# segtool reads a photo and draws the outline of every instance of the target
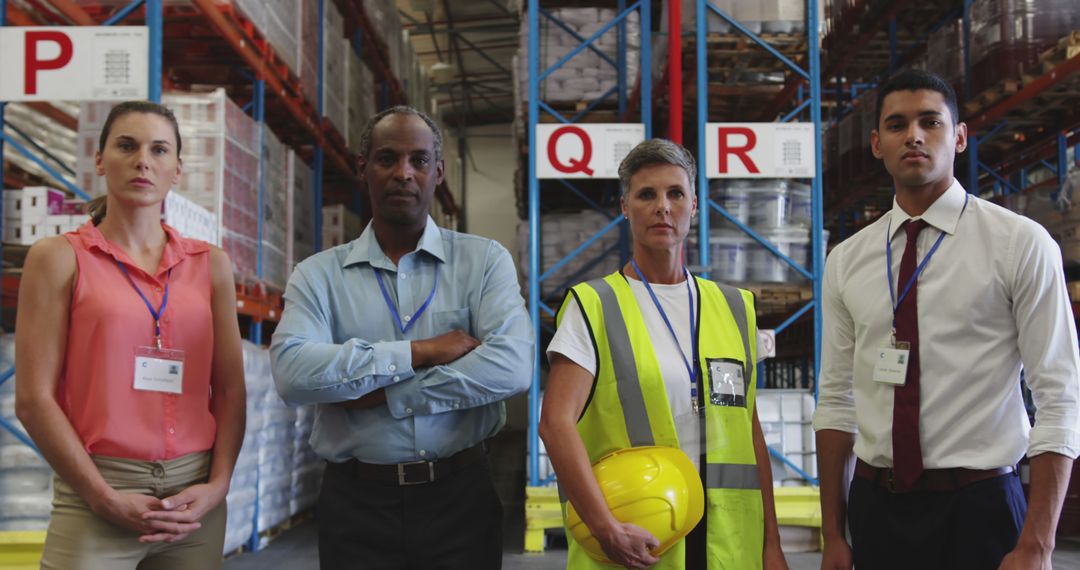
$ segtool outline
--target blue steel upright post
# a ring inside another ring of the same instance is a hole
[[[807,25],[811,119],[814,126],[814,146],[815,176],[812,181],[811,207],[812,213],[811,228],[814,318],[814,369],[815,403],[818,396],[819,388],[822,327],[822,282],[824,271],[825,254],[823,208],[822,136],[820,46],[819,33],[818,4],[820,0],[807,0]]]
[[[533,372],[529,395],[529,486],[539,486],[539,445],[538,424],[539,420],[540,350],[541,329],[539,309],[539,273],[540,269],[539,250],[539,184],[536,174],[536,151],[535,147],[536,127],[538,119],[539,35],[539,0],[529,0],[527,13],[528,27],[527,67],[528,89],[528,212],[529,216],[528,279],[529,312],[535,338]]]
[[[265,115],[265,79],[256,79],[254,83],[254,118],[259,127],[258,162],[258,207],[257,228],[258,236],[256,264],[256,275],[260,280],[264,275],[263,262],[264,221],[265,195],[267,161],[265,151],[266,134]],[[262,321],[253,319],[250,331],[251,341],[258,345],[262,344]]]
[[[696,60],[697,138],[699,149],[698,178],[697,182],[699,207],[698,242],[699,249],[698,264],[703,267],[702,277],[710,278],[709,233],[708,181],[704,163],[705,133],[708,120],[707,89],[707,69],[706,36],[708,14],[705,0],[696,0],[695,14],[696,18]]]
[[[146,0],[146,23],[149,35],[149,82],[148,97],[151,102],[161,103],[162,90],[163,64],[163,9],[162,0]]]

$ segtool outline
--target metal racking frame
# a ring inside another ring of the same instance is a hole
[[[807,70],[790,60],[767,42],[720,9],[705,0],[696,0],[697,97],[698,175],[698,193],[699,213],[698,228],[699,264],[709,268],[709,216],[711,211],[715,211],[812,282],[813,298],[775,328],[778,335],[809,311],[813,311],[813,329],[814,393],[816,401],[818,390],[817,374],[821,349],[821,284],[824,271],[825,245],[823,237],[821,125],[821,92],[820,45],[817,39],[819,24],[817,6],[819,0],[806,0]],[[807,98],[801,98],[796,107],[781,118],[780,122],[788,122],[798,118],[808,109],[815,134],[815,176],[812,180],[811,209],[811,268],[805,268],[781,252],[773,245],[710,198],[708,181],[705,169],[705,129],[708,118],[708,83],[706,38],[709,11],[717,15],[735,29],[778,59],[793,73],[810,84]],[[770,447],[770,453],[809,482],[816,483],[816,478],[809,475],[778,451]]]
[[[601,212],[612,221],[541,275],[540,268],[540,186],[535,167],[536,153],[535,145],[536,127],[541,109],[565,124],[577,122],[617,92],[619,116],[626,116],[628,104],[626,68],[627,47],[625,37],[626,17],[630,12],[638,11],[641,30],[640,51],[640,99],[641,121],[644,125],[646,138],[651,138],[652,100],[650,12],[650,0],[637,0],[628,4],[626,0],[618,0],[616,16],[587,39],[572,33],[581,44],[546,70],[539,69],[539,24],[541,16],[565,30],[570,30],[553,15],[539,7],[539,0],[529,0],[527,7],[528,35],[528,185],[529,239],[528,305],[535,338],[533,377],[529,392],[528,437],[528,485],[535,486],[550,484],[550,479],[541,481],[539,475],[539,399],[541,372],[540,338],[543,326],[540,316],[541,310],[553,317],[556,311],[540,300],[540,284],[608,232],[618,227],[625,234],[622,214],[613,215],[592,201],[566,180],[560,180],[563,186],[579,197],[591,208]],[[614,88],[573,116],[569,118],[539,99],[539,84],[552,72],[586,49],[599,51],[592,43],[618,25],[617,57],[614,62],[605,55],[600,56],[616,67],[618,79]],[[615,248],[610,248],[599,257],[611,255]],[[623,258],[627,256],[624,239]]]

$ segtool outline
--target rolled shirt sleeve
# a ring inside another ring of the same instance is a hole
[[[370,342],[355,338],[336,345],[331,336],[330,314],[326,299],[329,292],[313,287],[300,264],[289,279],[285,295],[287,301],[270,346],[273,375],[278,392],[285,401],[295,404],[330,403],[357,399],[373,391],[415,377],[411,357],[411,342],[406,340],[381,342]]]
[[[1019,348],[1027,382],[1036,407],[1035,424],[1029,435],[1028,457],[1051,451],[1075,459],[1080,451],[1080,413],[1080,357],[1075,323],[1064,279],[1060,248],[1043,227],[1028,219],[1030,231],[1015,231],[1011,252],[1015,269],[1013,276],[1013,312],[1017,324]]]
[[[843,255],[843,247],[838,247],[826,260],[822,292],[823,302],[822,345],[820,383],[818,405],[813,417],[813,430],[833,429],[851,433],[857,433],[857,427],[853,386],[853,373],[855,350],[855,330],[852,316],[845,306],[841,295]]]

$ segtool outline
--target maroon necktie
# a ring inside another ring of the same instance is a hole
[[[905,385],[894,387],[894,403],[892,435],[895,489],[902,491],[911,489],[924,469],[919,433],[920,379],[919,339],[917,309],[917,279],[898,307],[895,315],[896,341],[910,343]],[[917,235],[929,225],[923,219],[906,221],[904,227],[908,237],[900,266],[897,291],[901,293],[917,269]]]

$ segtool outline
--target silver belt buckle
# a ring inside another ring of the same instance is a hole
[[[398,478],[399,486],[422,484],[428,483],[434,481],[434,462],[422,461],[416,461],[397,464]],[[428,466],[428,480],[411,481],[407,481],[405,468],[412,465],[425,464],[425,462]]]

